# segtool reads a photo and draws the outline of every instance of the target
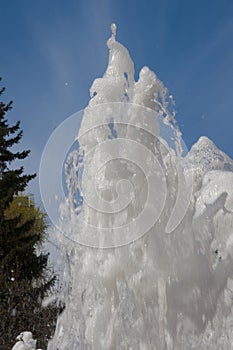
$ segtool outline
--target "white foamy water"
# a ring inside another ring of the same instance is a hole
[[[233,161],[222,152],[206,137],[202,137],[184,158],[184,147],[172,110],[172,99],[158,77],[147,67],[142,68],[138,81],[134,81],[134,65],[126,48],[115,40],[116,27],[112,24],[112,37],[108,40],[109,54],[109,64],[103,77],[95,80],[90,90],[91,100],[84,112],[78,136],[78,147],[71,150],[66,160],[65,168],[67,196],[61,207],[60,227],[64,235],[58,234],[65,259],[62,300],[65,304],[65,309],[58,319],[55,335],[48,345],[48,350],[116,350],[149,350],[232,349],[233,335]]]

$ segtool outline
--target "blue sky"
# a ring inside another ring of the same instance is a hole
[[[118,27],[117,38],[128,48],[135,65],[136,79],[141,68],[146,65],[154,71],[168,88],[176,100],[177,120],[183,134],[183,138],[188,148],[203,134],[214,140],[217,146],[233,158],[233,0],[155,0],[151,1],[111,0],[33,0],[0,0],[1,19],[0,24],[1,41],[0,58],[0,74],[3,78],[3,85],[7,88],[5,99],[12,99],[14,103],[13,111],[7,115],[11,123],[19,119],[24,132],[22,147],[31,149],[31,156],[25,163],[27,172],[38,172],[39,162],[43,148],[53,129],[70,115],[85,107],[89,99],[89,89],[94,78],[102,76],[106,68],[108,57],[106,41],[110,35],[110,23],[115,22]],[[38,178],[30,186],[30,191],[35,193],[38,200]]]

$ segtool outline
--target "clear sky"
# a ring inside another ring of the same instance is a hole
[[[26,160],[26,171],[37,172],[43,148],[52,131],[67,117],[86,106],[89,99],[89,89],[94,79],[101,76],[106,68],[108,57],[106,41],[110,35],[110,25],[113,21],[118,25],[117,39],[127,47],[135,64],[136,79],[141,68],[146,65],[154,71],[168,88],[176,100],[177,120],[183,134],[183,138],[188,148],[202,135],[206,135],[213,140],[218,147],[233,158],[233,0],[226,0],[109,0],[0,0],[0,31],[1,35],[0,56],[0,74],[3,78],[3,85],[7,88],[5,98],[14,100],[14,109],[8,116],[10,123],[20,119],[24,133],[22,147],[31,149],[30,159]],[[31,184],[30,190],[38,195],[38,179]]]

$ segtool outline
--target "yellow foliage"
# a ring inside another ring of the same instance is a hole
[[[18,226],[20,226],[31,220],[35,220],[34,224],[32,229],[34,233],[38,233],[39,234],[44,238],[45,232],[47,227],[48,227],[46,214],[42,212],[42,210],[38,207],[35,204],[33,197],[28,195],[28,196],[24,195],[20,195],[15,197],[8,208],[5,212],[5,215],[6,219],[12,219],[16,218],[20,216],[20,220],[19,221]]]

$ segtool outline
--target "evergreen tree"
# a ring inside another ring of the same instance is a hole
[[[25,233],[33,224],[33,220],[28,220],[24,225],[20,226],[17,225],[19,218],[9,219],[5,219],[5,212],[14,198],[18,193],[20,191],[24,191],[29,181],[35,177],[35,174],[31,175],[25,175],[23,172],[24,170],[22,166],[16,169],[10,169],[11,163],[16,160],[21,160],[27,157],[30,151],[28,150],[20,152],[18,151],[14,152],[10,149],[15,145],[18,144],[22,137],[22,130],[20,130],[20,122],[18,122],[12,126],[9,125],[5,116],[7,112],[11,110],[12,106],[12,100],[7,104],[0,102],[0,264],[1,272],[8,275],[10,279],[10,274],[9,267],[11,263],[16,264],[15,258],[13,256],[15,247],[20,246],[22,242],[22,238],[28,240],[32,240],[32,237],[29,238],[25,237]],[[0,91],[0,97],[4,91],[4,87]],[[11,266],[11,270],[16,268],[16,266]]]
[[[48,261],[48,254],[44,254],[41,248],[46,236],[47,223],[46,222],[46,214],[41,211],[39,207],[36,207],[32,196],[27,196],[19,195],[14,197],[4,214],[6,221],[15,222],[15,231],[19,234],[13,241],[9,234],[9,245],[11,247],[3,260],[5,267],[5,275],[10,279],[21,281],[22,279],[31,281],[32,280],[41,279],[43,276],[42,272],[46,269]],[[26,225],[27,230],[24,229]]]
[[[20,130],[20,121],[10,127],[6,118],[6,113],[12,109],[12,102],[6,104],[0,101],[0,344],[10,349],[14,343],[16,335],[25,330],[30,330],[37,337],[39,346],[45,347],[48,339],[54,330],[57,314],[60,309],[55,305],[51,305],[45,309],[41,307],[43,298],[49,294],[53,287],[56,279],[51,268],[48,267],[48,254],[43,253],[42,244],[46,237],[46,230],[47,226],[45,214],[36,206],[32,198],[21,194],[25,189],[29,181],[35,177],[35,174],[31,175],[25,175],[23,166],[13,169],[14,161],[23,160],[29,155],[30,151],[13,151],[12,147],[18,144],[22,137],[22,130]],[[4,88],[0,90],[0,95],[2,95]]]
[[[10,164],[15,160],[21,160],[25,158],[29,155],[30,151],[29,150],[13,152],[11,149],[14,145],[18,144],[22,137],[22,130],[20,130],[20,121],[10,127],[5,117],[6,113],[12,109],[12,100],[7,104],[3,103],[5,102],[0,102],[0,219],[2,221],[4,217],[3,213],[13,199],[14,195],[17,195],[19,191],[24,191],[29,181],[34,178],[36,174],[31,175],[27,175],[23,174],[24,170],[22,166],[16,170],[9,169]],[[5,89],[3,87],[0,91],[0,97]],[[0,224],[3,222],[0,220]]]

